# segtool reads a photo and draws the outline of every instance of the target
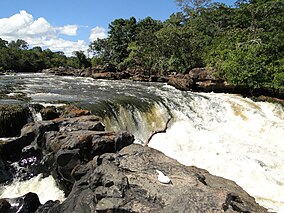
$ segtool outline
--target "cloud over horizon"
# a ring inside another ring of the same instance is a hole
[[[91,30],[89,38],[90,42],[92,42],[98,39],[102,39],[107,37],[106,29],[105,29],[102,27],[96,26],[98,27],[96,27],[92,29]]]
[[[21,10],[20,12],[10,17],[0,19],[0,38],[9,41],[13,40],[22,39],[26,41],[32,47],[36,46],[40,46],[45,49],[48,48],[54,51],[63,51],[67,56],[71,55],[73,51],[86,51],[88,48],[86,41],[82,40],[73,41],[61,38],[60,36],[77,36],[78,25],[68,25],[57,27],[50,24],[45,18],[41,17],[37,19],[34,19],[33,16],[24,10]],[[98,27],[93,29],[98,29],[97,34],[92,30],[90,37],[94,38],[102,38],[104,33],[103,28]],[[101,31],[101,34],[98,32]]]

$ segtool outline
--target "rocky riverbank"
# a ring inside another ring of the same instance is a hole
[[[0,183],[8,182],[16,177],[20,180],[24,180],[41,173],[45,176],[52,175],[66,195],[66,200],[61,203],[57,201],[49,201],[41,205],[36,194],[30,193],[15,199],[1,198],[0,203],[0,212],[43,212],[47,213],[76,212],[104,212],[228,212],[268,212],[265,208],[258,205],[253,198],[234,182],[220,177],[214,176],[205,170],[194,167],[184,166],[160,152],[151,148],[133,143],[134,136],[126,132],[106,132],[98,116],[92,115],[87,111],[70,107],[66,107],[59,110],[42,108],[38,107],[42,113],[52,112],[53,117],[48,117],[49,120],[30,122],[22,128],[20,136],[15,139],[1,142]],[[13,167],[16,162],[18,170]]]
[[[150,75],[144,70],[140,68],[132,69],[127,69],[123,71],[117,72],[113,68],[107,67],[99,67],[93,68],[81,69],[67,68],[61,67],[59,68],[55,68],[43,70],[43,72],[48,73],[52,73],[56,75],[66,75],[75,76],[90,77],[96,79],[118,80],[125,79],[129,79],[135,81],[162,82],[166,82],[171,85],[178,89],[187,91],[208,92],[219,92],[241,94],[247,97],[257,96],[264,96],[276,98],[284,100],[284,91],[279,89],[263,88],[254,89],[243,87],[230,85],[228,82],[223,79],[217,77],[215,69],[201,68],[197,68],[190,70],[187,74],[176,73],[172,73],[167,76]]]

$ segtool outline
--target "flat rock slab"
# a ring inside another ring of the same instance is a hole
[[[256,203],[254,198],[250,196],[240,187],[232,181],[219,177],[211,175],[207,171],[194,167],[190,167],[182,165],[158,151],[144,146],[133,144],[116,153],[107,153],[96,157],[86,165],[78,168],[74,173],[77,179],[70,194],[62,204],[51,207],[48,212],[137,212],[165,212],[169,213],[176,212],[190,212],[194,213],[207,212],[267,212],[267,210]],[[157,170],[161,171],[170,178],[171,183],[165,184],[159,182]]]

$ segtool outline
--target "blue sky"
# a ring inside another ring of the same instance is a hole
[[[65,52],[68,56],[75,50],[86,50],[91,40],[98,38],[102,38],[106,36],[108,28],[108,24],[116,18],[127,18],[134,16],[138,20],[150,16],[155,19],[164,20],[168,18],[172,13],[180,11],[174,0],[0,0],[0,38],[7,40],[15,40],[19,38],[26,40],[32,46],[41,46],[44,48],[49,48],[54,51],[59,50]],[[230,0],[220,1],[232,6],[234,1]]]

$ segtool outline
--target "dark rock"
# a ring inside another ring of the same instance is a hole
[[[7,210],[9,211],[4,211],[3,213],[5,212],[10,213],[34,213],[38,208],[41,205],[38,197],[37,194],[29,192],[29,193],[17,198],[6,198],[5,200],[10,204],[10,208]],[[8,206],[8,204],[4,202],[5,204],[5,208],[7,208]]]
[[[131,76],[131,74],[125,71],[121,72],[119,74],[119,79],[129,79]]]
[[[116,72],[117,71],[116,66],[110,63],[107,63],[103,65],[103,70],[105,70],[107,72]]]
[[[81,76],[82,70],[80,69],[78,69],[70,67],[56,67],[58,68],[54,67],[56,68],[51,68],[42,70],[42,72],[47,73],[49,73],[62,76]]]
[[[60,177],[69,182],[74,183],[75,179],[72,175],[72,171],[75,170],[73,169],[80,165],[81,161],[80,160],[80,156],[79,149],[76,149],[72,150],[59,150],[57,154],[56,155],[56,161],[57,171],[60,176]]]
[[[49,107],[46,107],[41,110],[40,111],[41,115],[43,120],[52,120],[59,117],[59,113],[57,112],[56,107],[52,106],[47,106]]]
[[[23,149],[28,146],[32,144],[31,143],[36,141],[39,146],[42,142],[43,144],[44,136],[45,132],[52,131],[59,131],[59,124],[52,121],[39,121],[41,122],[30,123],[24,126],[21,132],[21,136],[18,138],[14,140],[9,141],[2,145],[1,155],[3,159],[4,160],[14,162],[18,161],[22,158],[23,154]]]
[[[1,155],[0,158],[0,184],[11,181],[13,177],[13,173],[12,175],[11,171],[9,171],[8,165],[5,164],[5,162],[3,162]]]
[[[124,146],[120,139],[121,134],[109,133],[104,132],[104,127],[100,121],[99,117],[93,115],[70,118],[62,118],[49,121],[40,121],[28,124],[22,129],[22,133],[19,138],[5,142],[1,146],[1,156],[4,160],[0,162],[0,183],[10,181],[13,176],[21,180],[26,180],[40,173],[47,175],[51,173],[56,174],[53,176],[60,178],[66,190],[71,187],[74,181],[72,174],[74,167],[90,160],[97,154],[104,153],[104,149],[107,151],[114,152],[129,144],[127,141]],[[15,161],[18,165],[18,170],[14,169],[10,164]],[[70,154],[79,148],[81,152]]]
[[[20,105],[1,105],[0,108],[0,137],[14,137],[20,135],[22,127],[29,122],[32,117],[28,107]]]
[[[50,201],[52,200],[48,201],[44,204],[39,207],[35,212],[35,213],[56,213],[55,211],[51,212],[50,211],[50,209],[55,208],[59,205],[59,201]]]
[[[138,145],[133,144],[124,148],[117,153],[107,153],[95,158],[86,165],[84,171],[74,184],[71,192],[65,201],[52,210],[55,212],[157,212],[164,212],[168,213],[177,212],[251,212],[267,212],[267,210],[257,204],[253,197],[249,196],[244,190],[232,181],[219,177],[211,175],[207,171],[193,167],[184,166],[156,150]],[[171,180],[172,184],[166,185],[159,182],[156,171],[159,170],[166,174]]]
[[[58,119],[55,121],[58,125],[60,129],[60,132],[69,131],[67,132],[74,131],[83,130],[100,131],[104,131],[105,129],[104,125],[100,122],[100,118],[98,116],[90,115],[88,116],[83,116],[71,118],[64,118]]]
[[[100,79],[113,80],[120,80],[120,73],[110,72],[104,72],[100,73],[96,73],[92,74],[92,78],[96,79]]]
[[[191,70],[190,70],[188,74],[188,75],[192,80],[196,82],[199,81],[215,80],[215,81],[219,80],[216,76],[216,71],[214,69],[204,68],[195,68]]]
[[[168,84],[175,87],[176,88],[180,90],[184,90],[186,91],[191,90],[194,85],[194,81],[187,75],[176,75],[174,76],[170,76],[169,79]]]
[[[6,213],[10,211],[11,205],[6,199],[0,199],[0,213],[5,213],[6,211]]]
[[[35,111],[36,112],[40,112],[43,108],[44,110],[44,106],[40,104],[30,104],[30,105]]]
[[[44,166],[41,162],[42,158],[43,158],[42,153],[39,149],[35,150],[34,147],[29,147],[23,151],[21,159],[18,162],[17,171],[13,178],[15,178],[19,180],[27,180],[41,173],[44,173],[46,170]]]
[[[131,144],[134,140],[133,136],[125,132],[120,133],[108,132],[98,132],[94,131],[80,130],[82,131],[62,132],[54,132],[46,133],[46,142],[43,146],[48,150],[56,154],[61,149],[65,150],[66,149],[71,150],[76,149],[80,149],[80,156],[82,160],[89,161],[95,156],[105,153],[118,151],[124,147]]]

